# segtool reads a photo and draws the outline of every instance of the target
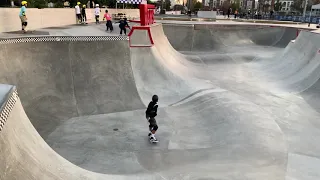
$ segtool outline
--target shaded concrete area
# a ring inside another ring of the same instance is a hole
[[[1,62],[2,66],[7,67],[1,71],[0,82],[16,85],[18,89],[25,109],[33,124],[44,139],[64,120],[77,116],[89,115],[132,110],[146,107],[142,103],[136,89],[131,68],[129,49],[127,41],[104,41],[90,42],[81,40],[72,42],[31,42],[10,44],[2,45],[1,57]],[[19,54],[15,53],[18,49]]]
[[[264,46],[278,47],[282,48],[286,47],[290,40],[294,39],[297,34],[297,29],[293,28],[285,27],[277,27],[261,26],[239,25],[205,25],[201,24],[189,25],[173,25],[164,25],[164,31],[167,36],[170,43],[176,50],[181,51],[204,52],[213,51],[226,52],[239,51],[243,50],[238,48],[252,48],[251,46],[255,46],[254,48],[259,48],[255,45]]]
[[[18,34],[23,35],[31,35],[29,34],[36,35],[50,35],[50,33],[49,32],[39,31],[29,31],[25,32],[21,31],[12,31],[10,32],[6,32],[6,34],[15,34],[20,35]]]
[[[0,134],[0,153],[8,156],[0,156],[0,175],[0,179],[91,179],[176,179],[267,180],[320,179],[318,170],[320,146],[316,143],[320,134],[319,114],[317,101],[318,67],[318,34],[305,31],[296,39],[296,30],[291,28],[259,27],[244,26],[231,30],[224,26],[215,29],[209,26],[171,26],[153,25],[151,31],[155,45],[151,47],[139,48],[130,48],[125,40],[99,41],[82,41],[36,42],[22,43],[28,52],[26,57],[12,53],[12,48],[22,48],[20,43],[3,45],[2,57],[10,57],[10,62],[3,58],[1,62],[8,70],[0,74],[1,82],[16,85],[20,94],[9,118]],[[145,107],[153,94],[158,94],[160,107],[157,118],[159,129],[157,136],[160,142],[156,144],[150,144],[147,139],[148,125],[144,116]],[[26,114],[28,115],[35,128],[33,128]],[[87,30],[94,27],[88,26]]]

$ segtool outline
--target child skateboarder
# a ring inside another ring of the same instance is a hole
[[[157,142],[159,141],[155,138],[155,134],[158,128],[157,121],[156,123],[155,116],[157,116],[157,110],[158,106],[157,101],[158,103],[158,97],[157,95],[153,95],[152,100],[149,104],[145,113],[146,113],[146,118],[150,124],[149,125],[149,131],[150,131],[148,135],[150,139],[151,142]]]
[[[99,20],[101,9],[100,11],[99,4],[96,4],[95,13],[96,24],[99,24],[100,23]]]
[[[113,27],[111,19],[111,17],[108,12],[108,10],[105,10],[105,12],[104,16],[103,21],[106,19],[107,20],[106,25],[107,29],[105,30],[108,31],[110,27],[110,31],[111,33],[113,31]]]
[[[127,18],[122,18],[124,19],[119,19],[121,20],[117,23],[121,23],[119,25],[120,31],[120,35],[122,35],[122,30],[126,36],[126,27],[129,27],[130,30],[130,27],[127,21]]]
[[[82,21],[82,17],[81,15],[80,4],[82,3],[78,2],[77,1],[77,5],[75,7],[76,15],[78,24],[79,22],[79,25]]]
[[[89,24],[85,21],[87,21],[86,12],[86,5],[83,5],[83,7],[81,11],[82,19],[82,23],[85,24]]]
[[[21,8],[19,15],[21,22],[22,26],[22,30],[25,34],[26,32],[25,28],[27,27],[27,18],[26,13],[27,1],[22,1],[21,4],[22,5]]]

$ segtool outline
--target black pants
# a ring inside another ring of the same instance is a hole
[[[97,15],[95,16],[96,22],[96,24],[99,23],[99,15]]]
[[[121,26],[120,29],[120,35],[122,35],[122,30],[126,36],[126,28]]]
[[[82,15],[80,14],[75,15],[77,16],[77,18],[78,22],[82,22]]]
[[[82,22],[86,22],[87,20],[86,14],[82,14]]]
[[[158,130],[158,126],[156,121],[154,117],[148,117],[148,115],[146,115],[146,119],[147,117],[149,124],[150,122],[149,126],[149,130],[152,131],[152,130],[157,131]]]
[[[112,22],[111,20],[107,20],[106,26],[108,31],[110,28],[110,31],[113,31],[113,27]]]

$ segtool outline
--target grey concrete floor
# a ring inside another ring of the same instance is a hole
[[[9,76],[4,71],[1,77],[6,83],[18,85],[22,102],[31,121],[51,148],[67,160],[80,167],[93,172],[111,175],[106,178],[115,178],[133,179],[138,176],[142,179],[171,179],[276,180],[311,180],[319,179],[320,155],[320,147],[317,143],[320,136],[318,93],[319,65],[319,35],[306,31],[301,33],[294,43],[290,41],[296,38],[296,30],[291,28],[250,27],[246,26],[229,29],[223,27],[183,26],[159,25],[152,28],[155,46],[151,48],[128,48],[124,42],[92,42],[79,44],[67,42],[29,43],[28,52],[41,52],[43,47],[54,50],[48,60],[44,61],[45,54],[35,53],[27,57],[26,62],[37,61],[39,67],[51,67],[46,70],[16,65],[15,75]],[[150,144],[147,139],[148,125],[144,116],[145,107],[153,94],[158,94],[160,107],[157,119],[159,126],[158,136],[160,143]],[[102,24],[56,30],[41,30],[57,35],[77,36],[86,35],[106,35]],[[4,57],[10,57],[10,63],[3,60],[3,64],[10,68],[10,64],[21,61],[7,49],[17,49],[20,45],[7,45],[2,53]],[[32,89],[23,75],[29,75],[34,79]],[[49,108],[38,109],[33,106],[39,103]],[[92,175],[92,179],[98,179],[104,176]],[[35,91],[39,89],[47,88],[47,92]],[[59,63],[51,63],[58,59]],[[59,67],[64,63],[64,68]],[[62,101],[68,99],[72,101]]]

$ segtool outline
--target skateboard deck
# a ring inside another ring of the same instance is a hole
[[[160,140],[153,141],[155,140],[150,140],[150,139],[148,140],[152,143],[158,143],[159,141]]]

